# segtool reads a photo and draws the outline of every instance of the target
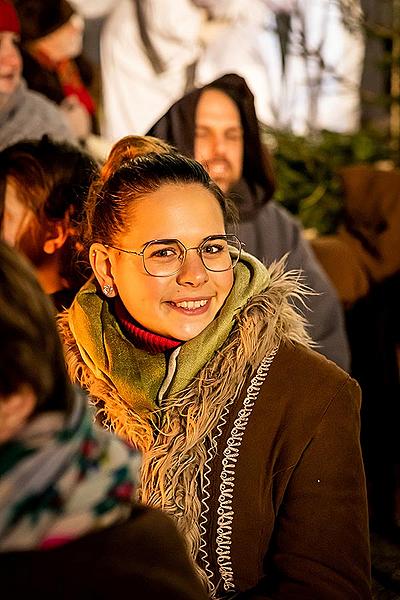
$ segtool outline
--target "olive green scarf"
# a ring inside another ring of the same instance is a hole
[[[167,367],[167,359],[164,353],[153,355],[138,349],[126,338],[109,307],[107,300],[99,294],[97,286],[92,282],[88,282],[78,293],[68,313],[70,327],[84,362],[97,378],[113,385],[125,402],[139,412],[157,409],[157,395],[166,375]],[[177,361],[177,368],[169,390],[170,396],[186,388],[200,370],[223,344],[227,338],[235,322],[235,316],[251,297],[260,293],[268,287],[270,276],[264,265],[251,255],[244,253],[235,270],[235,280],[231,291],[218,315],[198,336],[182,345]]]

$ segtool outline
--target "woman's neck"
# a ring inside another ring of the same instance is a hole
[[[114,302],[115,314],[120,325],[124,332],[133,344],[139,348],[153,354],[170,351],[176,348],[182,344],[181,341],[161,336],[148,330],[134,320],[125,307],[121,300],[117,297]]]

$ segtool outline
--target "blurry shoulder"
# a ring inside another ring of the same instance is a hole
[[[60,119],[61,112],[57,104],[52,101],[42,94],[30,89],[25,89],[25,95],[26,101],[30,106],[35,108],[42,113],[52,116],[56,116]]]
[[[274,200],[270,200],[261,209],[259,214],[260,218],[268,219],[269,223],[279,224],[283,227],[285,227],[289,230],[301,231],[303,229],[301,223],[297,217],[292,214],[283,206]]]
[[[27,89],[25,93],[24,111],[25,115],[30,115],[31,119],[31,127],[35,130],[34,133],[38,133],[39,128],[41,128],[41,135],[46,134],[51,136],[58,140],[67,141],[71,143],[76,143],[75,138],[69,127],[62,111],[57,104],[38,92]]]

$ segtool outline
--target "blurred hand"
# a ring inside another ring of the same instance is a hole
[[[79,100],[77,96],[71,95],[64,99],[60,106],[60,107],[64,114],[72,131],[77,138],[81,140],[87,138],[91,131],[91,118],[86,108]]]

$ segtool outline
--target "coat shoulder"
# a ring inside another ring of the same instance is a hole
[[[269,397],[279,396],[281,406],[290,411],[293,406],[297,412],[301,409],[305,413],[309,411],[324,411],[334,399],[345,398],[358,412],[361,401],[361,393],[358,383],[347,373],[320,353],[299,343],[285,342],[281,344],[273,362],[267,379],[265,383],[265,391]]]

